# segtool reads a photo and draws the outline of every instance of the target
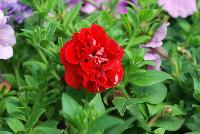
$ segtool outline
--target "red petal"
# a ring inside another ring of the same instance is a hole
[[[99,26],[95,24],[91,25],[90,29],[90,33],[91,37],[92,37],[98,42],[96,43],[100,43],[101,46],[105,46],[105,43],[106,45],[108,41],[108,37],[106,33],[103,28],[104,27]]]
[[[65,58],[69,63],[74,64],[78,64],[78,60],[76,52],[74,48],[75,48],[74,45],[75,44],[71,41],[70,41],[66,44],[66,48],[64,54],[65,52]]]
[[[79,33],[78,36],[78,38],[81,42],[86,43],[87,43],[87,36],[89,33],[89,29],[87,28],[82,28]]]
[[[103,66],[103,70],[104,70],[108,79],[107,83],[107,87],[111,88],[112,87],[117,84],[122,80],[124,73],[123,68],[121,62],[117,60],[114,60],[107,63],[107,64]]]
[[[66,45],[67,45],[66,43],[60,50],[60,62],[64,65],[66,63],[65,54]]]
[[[67,64],[65,70],[66,68],[65,76],[65,80],[68,85],[76,89],[79,89],[83,87],[82,85],[83,79],[82,77],[77,74],[77,71],[80,66],[78,65],[73,65],[69,63]]]
[[[121,61],[123,56],[124,52],[123,48],[112,39],[109,39],[109,42],[106,47],[107,52],[107,56],[112,59],[117,59]]]

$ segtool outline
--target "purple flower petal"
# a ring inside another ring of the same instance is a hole
[[[97,6],[99,8],[100,7],[102,3],[107,2],[107,0],[94,0],[90,2],[94,2],[91,4],[91,3],[87,1],[83,1],[83,4],[81,8],[81,11],[87,14],[90,14],[97,10]],[[66,4],[67,2],[69,6],[71,9],[73,7],[80,2],[82,1],[80,0],[65,0]],[[101,8],[106,9],[104,7]]]
[[[167,28],[169,24],[170,23],[165,23],[161,25],[157,30],[153,36],[153,39],[152,37],[151,41],[144,45],[142,45],[142,47],[147,48],[152,48],[161,47],[163,44],[163,42],[162,42],[165,38],[167,34]]]
[[[7,21],[7,19],[4,15],[2,10],[0,10],[0,26],[3,25],[5,25]]]
[[[69,4],[69,7],[73,7],[80,2],[82,1],[80,0],[65,0],[65,2]]]
[[[13,50],[11,46],[8,46],[0,45],[0,59],[6,60],[12,57],[13,55]]]
[[[165,23],[161,25],[157,30],[153,36],[153,39],[152,37],[151,41],[144,45],[141,45],[142,48],[149,48],[149,51],[145,53],[144,60],[149,60],[153,61],[156,65],[156,66],[149,65],[148,68],[150,70],[160,70],[161,62],[161,60],[159,55],[160,53],[163,57],[167,58],[168,56],[167,52],[162,48],[163,42],[162,42],[165,38],[167,34],[167,27],[169,24],[170,23]]]
[[[197,9],[196,0],[159,0],[158,2],[161,7],[162,5],[162,8],[168,12],[173,18],[179,18],[177,17],[186,18],[188,16],[192,15],[193,13],[197,11]]]
[[[89,3],[85,3],[84,6],[81,7],[81,11],[87,14],[89,14],[93,13],[96,9],[97,8],[93,5]]]
[[[163,43],[162,41],[158,42],[155,42],[151,40],[151,41],[144,45],[141,46],[144,48],[155,48],[160,47],[164,44]]]
[[[148,65],[147,68],[149,70],[160,70],[161,62],[160,56],[158,54],[150,52],[147,52],[144,57],[144,60],[148,60],[153,61],[156,65],[157,66]]]
[[[25,18],[27,18],[32,15],[32,9],[31,9],[27,6],[21,3],[17,0],[0,0],[0,9],[4,10],[7,16],[9,16],[9,18],[15,19],[17,22],[19,24],[23,22]]]
[[[164,40],[167,34],[167,28],[169,25],[169,23],[165,23],[161,25],[156,32],[153,37],[152,41],[158,42]]]
[[[0,26],[0,45],[8,46],[12,46],[16,43],[16,39],[14,35],[14,31],[12,27],[9,25],[2,25],[4,26]]]
[[[128,4],[127,0],[120,0],[118,4],[117,4],[115,8],[116,8],[116,13],[119,14],[119,13],[122,14],[126,14],[127,13],[127,9],[126,9],[129,4]],[[137,6],[139,9],[140,7],[136,0],[132,0],[129,2],[131,2]]]
[[[6,20],[4,15],[2,11],[0,9],[0,59],[4,59],[5,60],[11,57],[12,57],[13,53],[13,51],[12,46],[16,43],[16,39],[14,35],[14,31],[12,27],[10,25],[6,24],[6,21],[8,20]]]
[[[122,14],[123,14],[127,13],[127,9],[125,8],[128,6],[128,2],[127,4],[126,0],[121,0],[116,6],[116,12]]]

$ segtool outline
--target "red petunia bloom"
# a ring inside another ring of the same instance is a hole
[[[65,67],[65,80],[68,85],[76,89],[84,88],[90,92],[99,92],[103,91],[108,88],[112,88],[122,80],[124,73],[122,65],[122,60],[124,52],[123,48],[118,45],[114,40],[108,37],[108,36],[102,27],[94,24],[87,28],[82,28],[79,33],[75,33],[70,41],[66,42],[64,46],[60,49],[60,58],[61,62]]]

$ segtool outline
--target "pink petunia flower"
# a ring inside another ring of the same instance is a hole
[[[157,66],[153,66],[149,65],[148,68],[150,70],[160,70],[161,62],[161,60],[159,54],[163,56],[164,58],[168,58],[168,55],[166,51],[162,48],[163,42],[162,42],[165,38],[167,34],[167,28],[169,24],[170,23],[165,23],[161,25],[157,30],[150,41],[146,44],[141,46],[143,48],[148,48],[149,50],[145,53],[144,60],[148,60],[153,61],[156,65]]]
[[[103,3],[108,2],[107,0],[83,0],[83,2],[82,0],[83,4],[81,8],[81,10],[83,13],[90,14],[97,10],[97,8],[100,8]],[[65,0],[66,3],[68,3],[69,7],[73,7],[77,4],[81,2],[81,0]],[[103,8],[105,8],[104,6]]]
[[[177,17],[186,18],[188,16],[192,15],[193,13],[197,11],[197,9],[196,0],[158,0],[159,5],[163,7],[162,8],[170,14],[170,16],[172,16],[174,18],[179,18]]]
[[[16,43],[16,39],[14,35],[14,31],[12,27],[9,25],[5,23],[7,23],[7,19],[4,15],[2,10],[0,10],[0,59],[4,59],[5,60],[10,58],[10,56],[11,58],[13,54],[13,50],[12,46]]]
[[[116,13],[119,14],[126,14],[127,12],[127,8],[129,5],[128,1],[126,0],[120,0],[116,5],[115,10],[116,8]],[[139,8],[140,8],[140,6],[136,0],[129,0],[129,2],[131,2]]]

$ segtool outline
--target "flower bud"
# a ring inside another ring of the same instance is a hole
[[[164,111],[166,113],[171,114],[172,112],[172,108],[171,107],[167,107]]]
[[[5,93],[8,93],[10,91],[11,87],[10,83],[8,81],[2,80],[4,81],[0,82],[0,93],[2,89],[5,88]]]

